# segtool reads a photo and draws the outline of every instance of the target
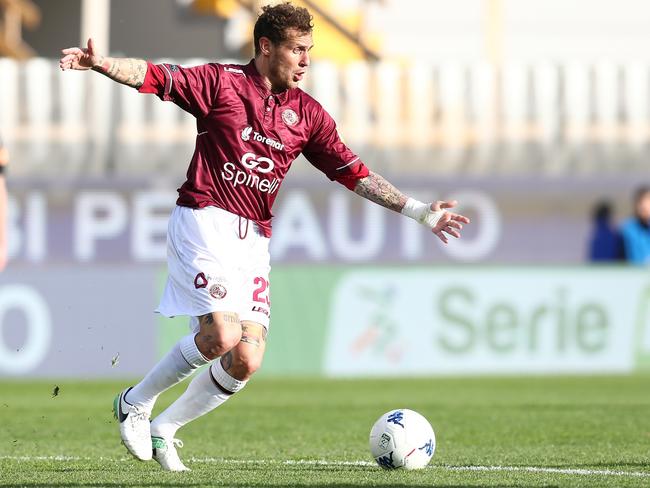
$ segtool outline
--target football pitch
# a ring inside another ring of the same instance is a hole
[[[185,442],[180,454],[191,473],[165,473],[154,460],[143,464],[129,457],[119,442],[118,428],[111,412],[112,397],[128,383],[63,381],[39,382],[0,381],[0,486],[58,487],[69,486],[189,486],[299,486],[387,486],[497,486],[502,487],[547,486],[650,486],[650,376],[598,377],[462,378],[392,380],[322,380],[257,378],[226,405],[180,430],[177,436]],[[422,471],[384,471],[375,465],[368,451],[368,433],[375,419],[392,408],[411,408],[428,417],[436,432],[437,448],[430,466]],[[173,400],[185,385],[180,385],[162,396],[154,413]]]

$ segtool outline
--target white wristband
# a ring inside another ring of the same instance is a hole
[[[437,224],[445,212],[444,210],[435,211],[431,210],[430,205],[411,198],[409,198],[401,211],[402,214],[415,220],[432,230]]]

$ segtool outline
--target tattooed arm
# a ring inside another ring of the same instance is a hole
[[[113,80],[131,87],[138,88],[143,85],[147,69],[147,65],[146,61],[140,59],[126,58],[114,58],[101,56],[96,53],[92,39],[89,39],[86,48],[69,48],[62,51],[63,56],[60,60],[60,68],[63,70],[69,69],[78,70],[86,70],[91,69],[103,74]]]
[[[469,218],[447,211],[456,205],[457,201],[437,201],[430,204],[423,203],[408,197],[380,175],[371,171],[368,176],[359,180],[354,189],[355,193],[367,199],[384,207],[403,214],[414,219],[432,230],[444,243],[448,242],[447,234],[459,239],[463,223],[470,223]]]
[[[144,81],[147,69],[147,64],[145,60],[130,58],[111,58],[102,56],[98,65],[92,67],[93,70],[103,74],[113,80],[131,87],[137,88],[141,87]]]
[[[386,208],[397,212],[401,212],[405,205],[408,199],[407,195],[402,194],[398,189],[380,175],[371,171],[369,175],[357,182],[354,192],[363,197]]]

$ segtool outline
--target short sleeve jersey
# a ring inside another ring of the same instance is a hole
[[[144,82],[138,90],[142,93],[153,93],[163,100],[171,101],[195,117],[197,126],[196,145],[186,176],[186,180],[179,190],[178,205],[196,208],[216,206],[256,222],[267,237],[271,234],[272,206],[280,186],[293,161],[302,153],[309,162],[331,179],[353,190],[358,179],[366,177],[369,171],[360,159],[341,140],[334,121],[318,102],[299,88],[292,88],[278,94],[271,93],[252,61],[246,65],[228,65],[213,63],[187,68],[171,64],[149,64]]]

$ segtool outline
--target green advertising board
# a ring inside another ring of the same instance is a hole
[[[627,373],[650,369],[650,274],[647,270],[622,267],[461,267],[278,266],[271,272],[272,316],[266,358],[260,374],[349,377],[364,376],[414,376],[425,375]],[[166,319],[160,318],[160,354],[164,353],[187,329],[187,318]]]

